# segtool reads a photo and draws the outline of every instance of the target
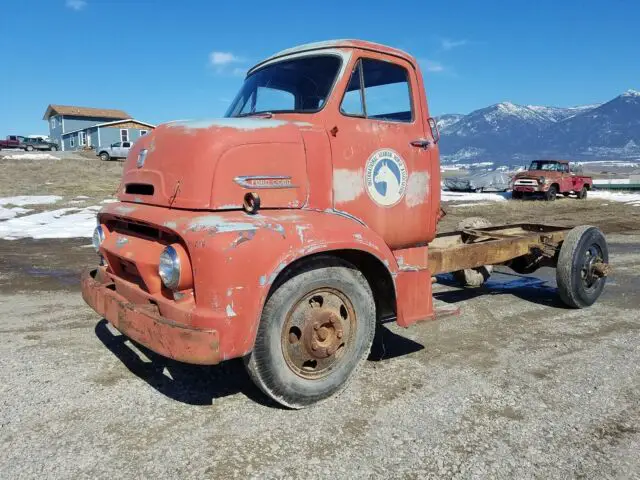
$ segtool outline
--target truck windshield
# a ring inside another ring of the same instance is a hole
[[[563,165],[557,162],[547,161],[533,161],[530,166],[529,170],[535,170],[558,171],[564,171]]]
[[[290,113],[309,113],[318,111],[323,107],[334,83],[341,64],[341,59],[333,55],[318,55],[282,61],[268,65],[256,71],[247,77],[240,91],[226,113],[224,117],[235,117],[248,116],[253,114],[285,112]]]

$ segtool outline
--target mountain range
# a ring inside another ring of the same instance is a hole
[[[606,103],[563,108],[529,105],[525,106],[504,102],[474,111],[466,115],[458,114],[446,114],[437,118],[441,135],[440,146],[442,163],[471,163],[491,161],[498,165],[508,165],[521,164],[537,158],[560,158],[574,160],[611,160],[640,158],[640,91],[629,90]]]

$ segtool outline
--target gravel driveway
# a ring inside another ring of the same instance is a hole
[[[552,270],[540,271],[541,280],[498,273],[486,289],[462,290],[445,285],[437,286],[437,300],[462,307],[460,315],[418,325],[404,331],[393,324],[382,326],[371,357],[344,394],[315,408],[292,412],[273,405],[252,385],[238,360],[213,367],[190,366],[169,361],[136,346],[113,330],[82,302],[74,274],[62,269],[41,271],[12,260],[0,261],[0,403],[0,478],[404,478],[640,478],[640,250],[640,233],[609,235],[614,273],[600,302],[588,310],[567,310],[557,301]],[[82,245],[69,241],[56,244],[57,254],[80,261],[89,255]],[[18,241],[0,244],[0,257],[12,259],[11,252],[29,249]]]

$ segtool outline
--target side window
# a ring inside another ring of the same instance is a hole
[[[139,136],[141,137],[147,134],[149,132],[146,130],[140,130],[139,132]]]
[[[411,122],[413,118],[411,103],[411,93],[409,85],[409,77],[406,69],[398,65],[382,61],[364,58],[360,60],[350,79],[340,110],[347,115],[356,115],[379,120],[402,122]],[[362,96],[365,100],[362,106]]]
[[[75,138],[72,134],[69,138],[70,144],[71,147],[75,147]]]
[[[128,129],[120,129],[121,141],[123,141],[124,142],[129,140],[129,134]]]
[[[56,127],[56,117],[51,117],[50,122],[52,130],[53,129],[57,128]]]
[[[129,148],[131,147],[131,143],[129,142],[123,142],[122,145],[123,148]]]
[[[365,113],[364,109],[361,85],[361,63],[359,60],[352,74],[340,107],[341,112],[347,115],[359,116],[364,117]]]

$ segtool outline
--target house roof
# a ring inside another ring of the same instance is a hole
[[[47,120],[54,114],[79,116],[104,118],[125,119],[132,118],[129,114],[121,110],[96,108],[75,106],[70,106],[49,104],[44,114],[43,120]]]
[[[92,125],[71,131],[62,133],[62,137],[68,135],[98,127],[112,126],[121,123],[131,122],[135,123],[151,128],[155,128],[155,125],[144,122],[131,118],[119,120],[109,122],[105,122],[97,124]]]

